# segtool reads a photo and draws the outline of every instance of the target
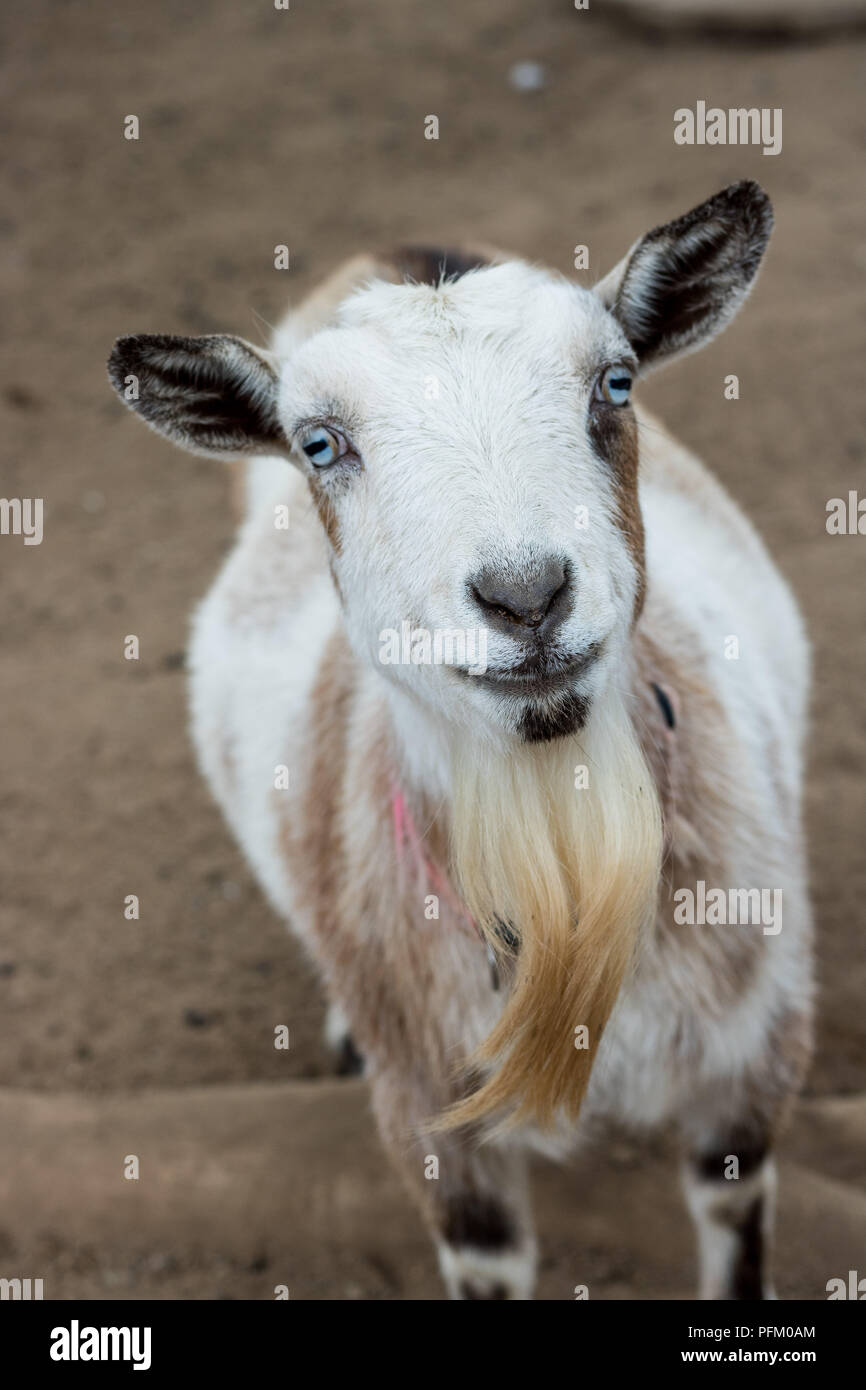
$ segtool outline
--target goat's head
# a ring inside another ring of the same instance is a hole
[[[150,424],[191,451],[210,455],[283,454],[305,472],[332,551],[332,566],[354,648],[449,719],[533,742],[576,731],[615,670],[643,598],[643,532],[638,495],[638,428],[629,401],[632,379],[657,364],[701,345],[728,323],[749,290],[770,232],[769,200],[755,183],[742,183],[727,189],[682,218],[647,234],[593,292],[518,261],[488,266],[437,284],[373,282],[344,300],[332,321],[280,361],[236,338],[139,336],[119,340],[109,368],[116,389]]]

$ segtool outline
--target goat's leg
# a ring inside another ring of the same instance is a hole
[[[448,1295],[453,1299],[530,1299],[534,1283],[536,1252],[529,1206],[526,1155],[512,1143],[490,1141],[479,1146],[477,1135],[461,1135],[459,1131],[419,1138],[432,1112],[420,1113],[418,1086],[391,1071],[373,1077],[373,1097],[380,1133],[391,1161],[398,1170],[433,1237]]]
[[[700,1298],[750,1300],[775,1299],[770,1270],[775,1214],[775,1170],[772,1147],[792,1100],[802,1084],[811,1054],[812,1020],[809,1004],[789,1008],[776,1018],[763,1057],[757,1057],[749,1078],[721,1083],[693,1098],[679,1119],[686,1146],[685,1185],[687,1200],[697,1231],[700,1266]]]
[[[775,1298],[769,1269],[774,1220],[775,1174],[769,1126],[751,1119],[749,1123],[709,1126],[705,1135],[690,1141],[684,1167],[684,1185],[687,1203],[696,1229],[700,1269],[699,1298],[715,1300],[758,1300]]]
[[[330,1004],[327,1010],[324,1033],[325,1043],[332,1055],[335,1074],[342,1076],[362,1075],[364,1071],[364,1060],[355,1043],[348,1020],[338,1004]]]

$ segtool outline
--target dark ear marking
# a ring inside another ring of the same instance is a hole
[[[719,333],[735,315],[750,290],[768,242],[774,220],[769,198],[757,183],[744,180],[725,189],[676,220],[655,228],[639,240],[621,263],[595,289],[620,324],[638,356],[642,369],[695,349]]]
[[[277,375],[269,356],[240,338],[223,335],[192,337],[166,335],[137,335],[118,339],[108,361],[108,374],[118,395],[152,427],[191,452],[212,456],[260,453],[287,453],[289,446],[280,427],[276,411]]]

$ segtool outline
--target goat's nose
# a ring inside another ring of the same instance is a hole
[[[522,573],[504,569],[484,568],[469,580],[469,589],[491,626],[509,635],[515,635],[528,629],[539,635],[545,635],[565,617],[569,608],[570,576],[568,567],[554,557],[549,557]]]

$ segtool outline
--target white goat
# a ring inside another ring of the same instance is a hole
[[[767,1265],[773,1185],[772,1142],[810,1056],[811,934],[799,813],[808,657],[798,610],[760,540],[718,482],[629,399],[633,377],[708,340],[729,321],[747,295],[771,231],[771,205],[758,185],[742,182],[643,238],[593,292],[515,260],[494,264],[418,250],[351,262],[286,320],[270,353],[231,337],[134,336],[117,342],[109,367],[116,388],[152,426],[195,453],[250,456],[247,514],[231,557],[197,615],[191,652],[193,729],[202,767],[263,888],[318,962],[331,1000],[363,1056],[382,1138],[432,1232],[452,1297],[528,1298],[536,1261],[524,1172],[530,1147],[565,1152],[596,1116],[652,1127],[672,1120],[682,1134],[688,1201],[698,1229],[703,1297],[771,1297]]]

